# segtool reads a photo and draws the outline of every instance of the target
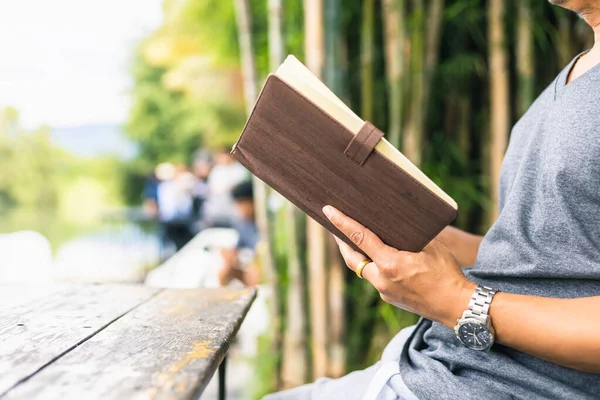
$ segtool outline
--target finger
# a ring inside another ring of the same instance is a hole
[[[340,250],[340,252],[345,261],[347,265],[351,270],[355,271],[356,267],[361,261],[365,259],[364,255],[357,251],[356,251],[343,241],[336,237],[336,241]]]
[[[386,245],[372,232],[356,221],[331,206],[324,206],[323,212],[333,225],[345,235],[358,247],[367,255],[372,259],[376,260],[381,257],[390,257],[394,249]]]
[[[359,252],[356,251],[351,247],[340,239],[336,237],[334,237],[340,249],[340,251],[345,261],[348,268],[355,272],[358,266],[365,258],[365,256]],[[363,278],[373,284],[378,277],[378,271],[375,264],[371,262],[364,266],[361,274]]]

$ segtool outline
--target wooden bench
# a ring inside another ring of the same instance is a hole
[[[45,286],[0,286],[0,399],[173,399],[194,399],[199,397],[225,356],[256,294],[254,289],[161,289],[128,285],[67,285]]]

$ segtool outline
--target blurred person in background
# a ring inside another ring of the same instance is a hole
[[[193,235],[191,228],[192,218],[192,192],[194,184],[194,176],[183,166],[176,166],[170,163],[163,163],[156,167],[156,174],[160,181],[157,191],[158,215],[158,219],[162,227],[163,241],[170,242],[175,246],[176,251],[179,250],[192,239]]]
[[[160,181],[157,177],[155,171],[145,180],[142,196],[143,201],[142,206],[143,211],[146,216],[152,219],[156,218],[158,214],[158,188]]]
[[[212,226],[231,227],[235,220],[235,209],[231,192],[234,187],[248,177],[248,173],[244,167],[233,159],[229,152],[229,148],[223,148],[215,154],[215,163],[208,177],[208,199],[204,204],[205,216]]]
[[[195,231],[198,232],[207,226],[204,207],[209,193],[208,180],[213,164],[213,156],[209,151],[201,150],[194,155],[192,165],[192,172],[195,178],[194,185],[192,189],[192,211],[195,221]]]
[[[254,286],[258,285],[260,278],[260,271],[254,263],[256,246],[259,240],[258,230],[255,219],[254,206],[254,199],[252,182],[248,180],[240,183],[234,187],[231,193],[235,206],[235,211],[239,217],[233,225],[238,234],[238,241],[236,247],[232,249],[222,249],[221,253],[223,260],[223,266],[219,272],[219,281],[221,285],[227,286],[234,278],[249,286]]]

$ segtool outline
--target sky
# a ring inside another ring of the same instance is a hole
[[[129,71],[136,44],[160,24],[162,17],[162,0],[0,0],[0,109],[11,105],[19,110],[22,124],[30,129],[44,124],[54,127],[68,127],[92,124],[122,124],[126,119],[130,103],[128,93],[132,84]]]

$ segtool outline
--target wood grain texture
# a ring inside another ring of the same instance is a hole
[[[32,375],[52,361],[94,334],[156,293],[157,289],[116,285],[104,286],[60,285],[62,286],[34,287],[16,287],[6,288],[2,297],[13,296],[21,301],[13,300],[10,306],[0,305],[0,398],[13,386]]]
[[[58,284],[36,283],[27,285],[5,284],[0,285],[0,310],[5,310],[16,305],[29,303],[44,296],[63,290],[66,290],[73,285],[65,284]]]
[[[374,232],[387,244],[397,249],[418,252],[457,216],[457,211],[407,172],[375,150],[361,167],[344,155],[344,151],[354,136],[347,128],[275,75],[271,75],[267,80],[256,107],[232,153],[237,160],[312,218],[355,249],[360,251],[356,244],[335,228],[322,212],[322,206],[332,205]]]
[[[236,291],[222,289],[166,289],[113,323],[78,347],[47,367],[31,379],[12,390],[6,395],[6,399],[181,399],[195,398],[201,393],[225,355],[240,325],[255,296],[255,289],[243,289]]]

